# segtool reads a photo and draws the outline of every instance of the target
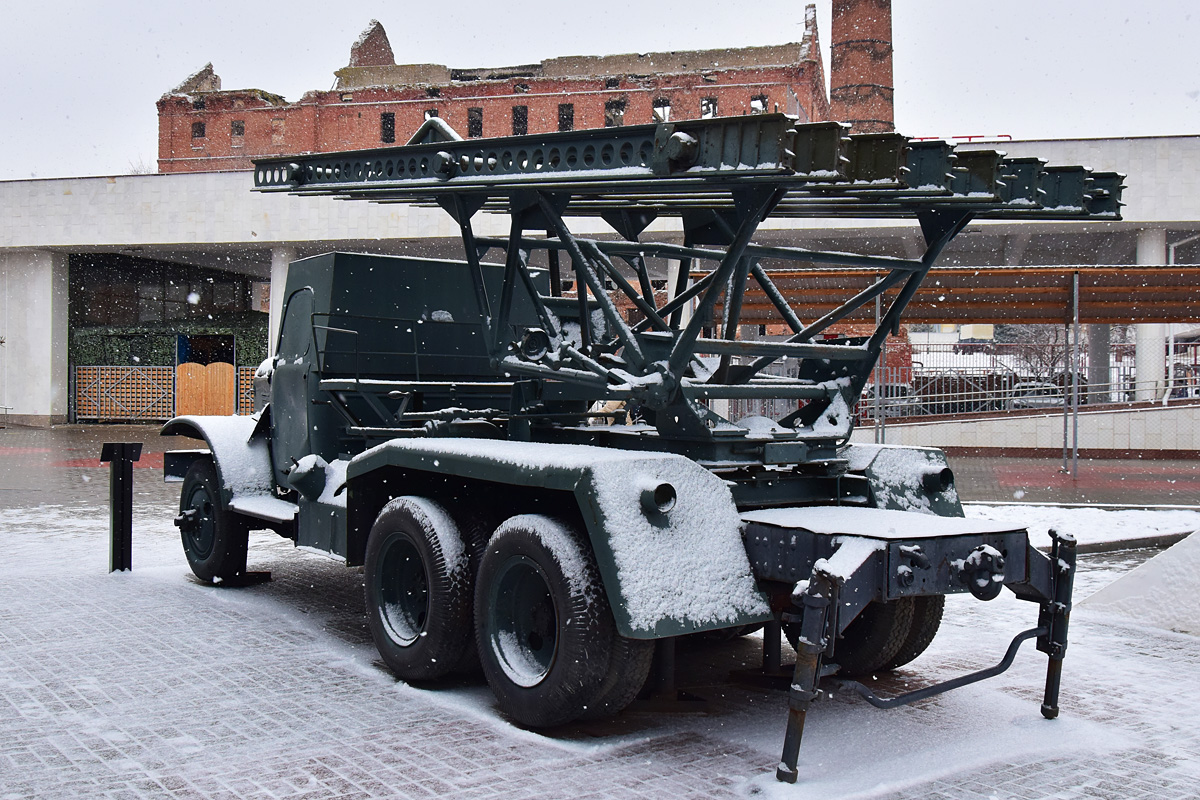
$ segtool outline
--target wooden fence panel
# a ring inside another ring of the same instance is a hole
[[[175,371],[170,367],[148,366],[81,366],[75,368],[75,411],[77,419],[92,420],[165,420],[174,415],[174,383]]]
[[[237,413],[241,415],[249,415],[254,413],[254,379],[256,371],[256,367],[238,367],[237,372]]]

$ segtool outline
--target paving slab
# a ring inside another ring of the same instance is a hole
[[[892,712],[878,711],[832,683],[810,713],[798,785],[785,787],[772,779],[785,721],[786,694],[732,683],[729,671],[758,663],[760,642],[753,636],[720,645],[680,644],[680,685],[710,700],[707,714],[622,714],[619,718],[542,733],[518,729],[499,715],[485,686],[470,677],[435,688],[397,682],[379,662],[366,628],[360,571],[296,549],[271,533],[252,533],[251,568],[271,570],[271,582],[239,589],[206,586],[191,578],[170,521],[178,490],[151,467],[135,470],[134,572],[109,575],[107,569],[107,469],[87,464],[104,440],[132,440],[133,427],[62,432],[0,431],[0,544],[6,556],[0,576],[0,798],[204,798],[453,797],[578,798],[746,797],[827,798],[1194,798],[1200,782],[1200,729],[1190,723],[1200,706],[1200,640],[1077,609],[1065,671],[1061,718],[1049,723],[1037,713],[1045,660],[1030,649],[1000,678]],[[898,691],[975,669],[996,660],[1014,632],[1034,624],[1037,608],[1007,596],[987,604],[960,595],[949,599],[946,623],[928,653],[903,670],[873,682],[877,692]],[[1076,592],[1081,598],[1146,559],[1147,553],[1111,553],[1084,558]],[[148,456],[172,444],[147,439]]]

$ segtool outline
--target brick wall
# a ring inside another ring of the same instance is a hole
[[[894,130],[894,87],[892,65],[891,0],[834,0],[832,22],[831,73],[830,99],[832,118],[852,123],[854,132],[888,132]]]
[[[462,135],[491,137],[655,122],[667,115],[669,120],[775,112],[787,113],[811,122],[830,118],[813,8],[805,15],[805,36],[798,44],[723,50],[597,57],[571,56],[529,65],[486,70],[456,70],[437,65],[396,65],[387,63],[390,52],[382,27],[375,21],[352,48],[350,65],[337,71],[337,86],[331,91],[310,91],[294,104],[261,90],[223,90],[210,65],[159,99],[159,172],[249,169],[254,158],[299,153],[328,152],[403,144],[430,114],[436,114]],[[570,105],[569,119],[559,114],[562,105]]]
[[[521,78],[513,80],[469,82],[427,87],[370,87],[351,91],[311,92],[295,104],[274,104],[252,93],[233,91],[213,93],[203,97],[201,108],[192,96],[168,96],[159,101],[160,135],[160,172],[251,168],[251,159],[267,155],[372,148],[404,143],[432,112],[463,135],[504,136],[522,132],[514,127],[514,107],[526,108],[526,134],[545,133],[560,130],[560,105],[570,104],[573,129],[604,127],[619,107],[621,124],[629,125],[654,122],[656,100],[661,114],[669,104],[669,119],[696,119],[714,103],[719,117],[777,111],[815,120],[826,118],[823,89],[815,87],[804,65],[723,71],[718,77],[697,73],[634,78]],[[472,132],[469,121],[472,114],[482,119],[481,129]],[[393,115],[390,123],[384,122],[384,114]]]

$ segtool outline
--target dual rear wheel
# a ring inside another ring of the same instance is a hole
[[[370,534],[366,551],[365,586],[369,624],[384,661],[401,679],[419,681],[440,678],[469,664],[479,663],[503,713],[530,727],[547,727],[617,713],[635,698],[649,672],[654,642],[626,638],[618,635],[593,556],[581,532],[570,524],[542,515],[518,515],[504,522],[485,540],[479,531],[465,530],[439,504],[426,498],[404,497],[391,501],[379,515]]]
[[[837,663],[841,674],[853,676],[869,675],[876,672],[893,670],[916,659],[932,642],[940,625],[945,601],[944,595],[902,598],[885,603],[872,601],[850,624],[836,643],[832,660]]]

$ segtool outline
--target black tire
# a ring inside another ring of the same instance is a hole
[[[912,598],[901,598],[887,603],[871,602],[851,623],[836,642],[832,660],[839,665],[839,674],[853,676],[869,675],[880,670],[893,659],[907,640],[912,626],[914,602]]]
[[[246,567],[249,525],[247,520],[226,507],[221,497],[220,485],[215,466],[211,459],[205,457],[194,460],[185,476],[180,497],[180,515],[176,518],[184,551],[190,567],[197,577],[206,582],[235,581],[246,573]]]
[[[469,556],[470,583],[467,594],[469,607],[473,609],[475,581],[482,556],[488,540],[498,521],[489,521],[474,512],[460,512],[457,508],[450,514],[457,525],[463,541],[468,548]],[[480,676],[482,672],[474,635],[473,610],[471,610],[468,622],[467,644],[462,655],[452,671],[462,675]],[[450,501],[444,506],[448,510],[455,501]]]
[[[529,727],[547,727],[564,724],[580,717],[600,698],[613,661],[615,626],[592,553],[577,529],[542,515],[520,515],[505,521],[491,537],[481,561],[475,592],[475,625],[477,646],[484,674],[504,714]]]
[[[379,513],[369,535],[365,552],[364,587],[369,627],[383,661],[403,681],[435,680],[461,667],[472,644],[471,604],[473,591],[470,552],[451,516],[438,504],[424,497],[402,497],[391,500]]]
[[[924,652],[932,642],[940,626],[945,603],[945,595],[914,597],[913,620],[907,637],[896,654],[882,666],[882,670],[891,670],[911,662]]]
[[[642,640],[627,638],[618,634],[614,637],[608,672],[596,698],[588,708],[580,715],[580,719],[589,720],[602,719],[616,714],[623,710],[638,696],[645,684],[652,667],[655,649],[655,640]]]

